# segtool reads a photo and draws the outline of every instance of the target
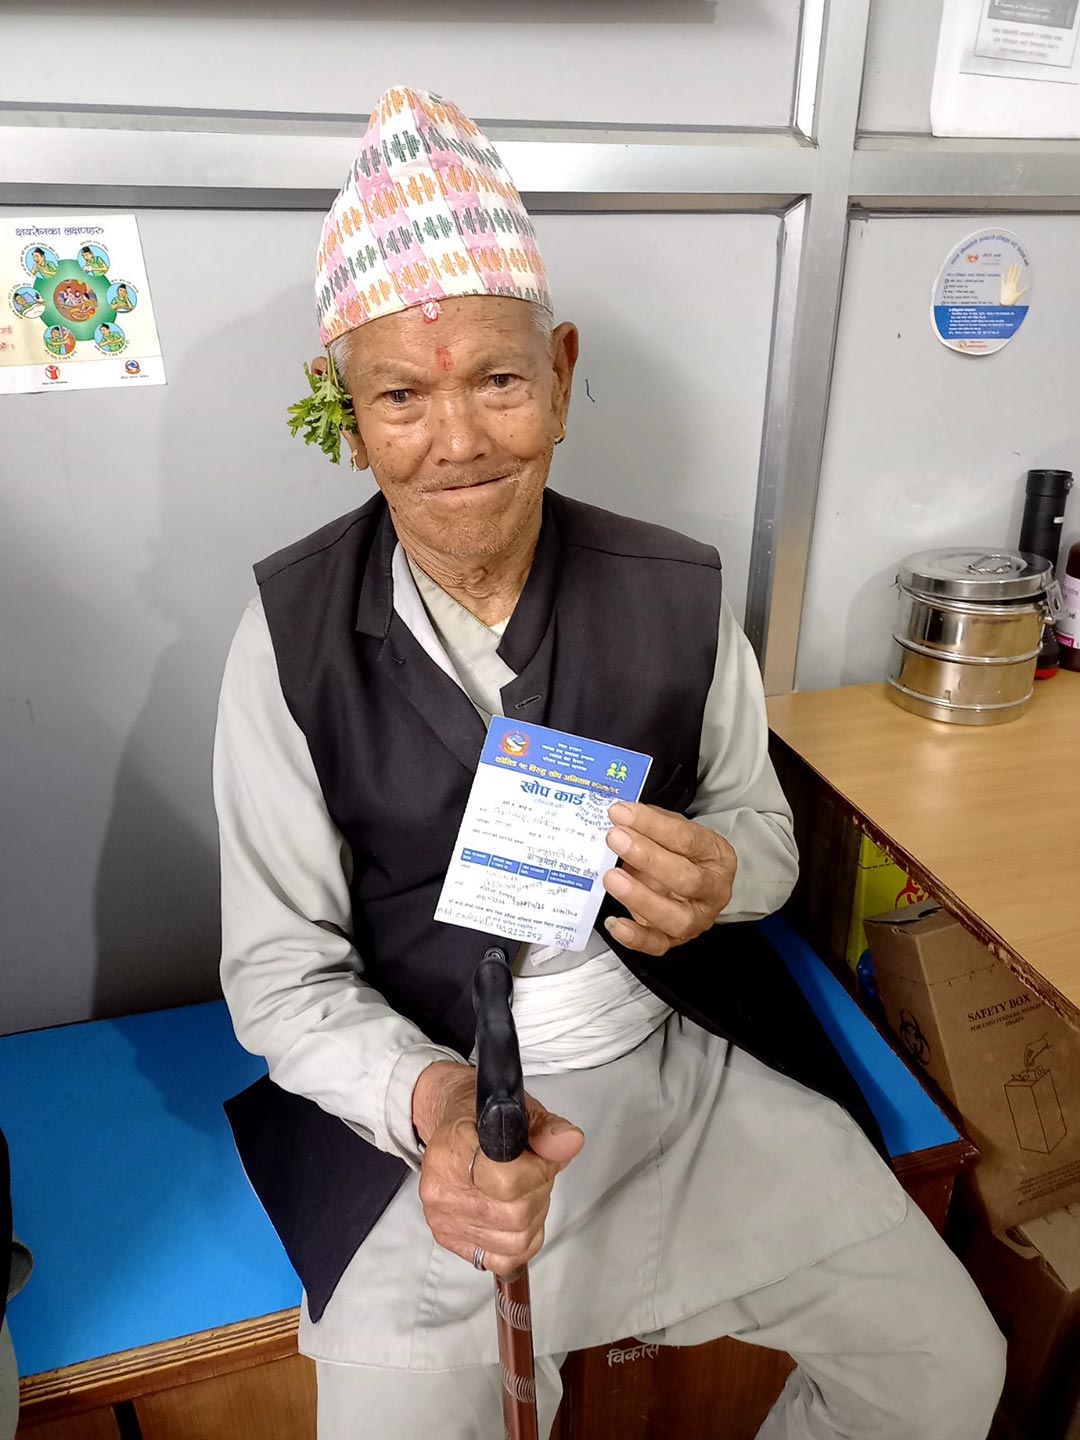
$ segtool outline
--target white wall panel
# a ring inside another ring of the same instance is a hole
[[[0,1032],[202,998],[216,991],[217,933],[216,836],[210,796],[210,756],[216,694],[230,634],[253,587],[250,563],[368,498],[371,481],[338,469],[288,435],[284,412],[305,388],[299,364],[317,348],[310,275],[321,216],[313,213],[146,211],[138,217],[169,379],[165,388],[11,397],[4,399],[0,481]],[[582,326],[582,354],[568,440],[557,452],[553,482],[568,493],[689,531],[720,546],[730,594],[740,612],[745,592],[774,287],[777,220],[768,216],[540,216],[538,227],[560,313]]]
[[[872,132],[930,134],[930,101],[943,0],[872,0],[860,116],[860,130]]]
[[[852,222],[820,487],[799,650],[797,687],[816,689],[883,678],[895,605],[894,579],[899,560],[920,549],[949,545],[1016,546],[1027,469],[1044,466],[1080,470],[1080,416],[1075,401],[1075,377],[1080,366],[1080,217],[1016,216],[967,218],[874,218]],[[1032,257],[1036,277],[1031,311],[1012,343],[993,356],[971,357],[944,348],[930,329],[931,283],[951,246],[975,229],[1002,224],[1019,234]],[[1080,533],[1080,497],[1074,496],[1067,516],[1065,546]]]
[[[5,99],[35,102],[365,114],[385,87],[405,83],[447,94],[477,118],[525,121],[778,127],[790,124],[799,24],[799,0],[564,0],[516,0],[500,7],[471,0],[451,5],[440,0],[310,0],[301,7],[287,0],[223,0],[218,5],[181,0],[88,0],[83,4],[8,1],[4,26],[5,53],[22,58],[9,67]]]

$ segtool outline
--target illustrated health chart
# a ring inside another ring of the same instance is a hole
[[[133,215],[79,216],[42,218],[26,217],[0,220],[0,272],[6,303],[0,322],[0,394],[164,384],[166,379],[136,219]]]

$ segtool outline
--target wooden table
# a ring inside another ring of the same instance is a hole
[[[837,796],[855,823],[1061,1015],[1080,1027],[1080,675],[1064,672],[1038,685],[1030,709],[1016,721],[998,727],[953,726],[911,715],[890,702],[883,684],[773,697],[767,704],[772,735],[811,768]]]

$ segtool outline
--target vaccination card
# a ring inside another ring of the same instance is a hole
[[[618,860],[605,841],[612,824],[607,811],[616,800],[635,801],[640,797],[651,763],[650,756],[538,725],[495,717],[491,721],[435,914],[437,920],[522,941],[574,950],[584,950],[604,896],[602,877]]]

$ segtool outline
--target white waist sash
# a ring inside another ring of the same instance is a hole
[[[551,974],[520,975],[515,979],[513,1009],[525,1074],[545,1074],[601,1066],[626,1054],[651,1034],[670,1014],[672,1009],[637,980],[608,948],[574,968]]]

